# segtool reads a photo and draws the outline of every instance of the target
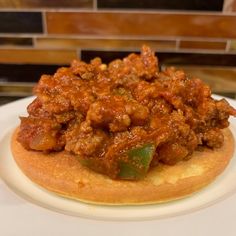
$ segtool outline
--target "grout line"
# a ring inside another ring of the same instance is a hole
[[[227,40],[226,45],[225,51],[228,52],[230,51],[231,44],[231,40]]]
[[[98,45],[93,45],[89,44],[92,46],[84,46],[83,49],[92,50],[97,51],[95,50],[104,49],[104,47],[106,51],[110,50],[111,51],[118,49],[118,50],[123,51],[140,51],[141,45],[133,46],[129,46],[123,45],[116,47],[118,46],[112,45],[114,46]],[[82,46],[78,44],[76,45],[61,46],[59,45],[54,46],[48,45],[41,45],[37,43],[36,44],[36,49],[40,49],[45,50],[45,49],[52,50],[68,50],[77,49],[79,45],[80,47]],[[154,49],[158,51],[159,49],[166,50],[172,50],[174,53],[176,50],[176,44],[174,44],[174,45],[162,47],[163,46],[154,46],[156,45],[150,46],[153,50],[155,50]],[[147,42],[143,42],[142,44],[149,45]]]
[[[172,49],[167,49],[159,48],[157,52],[169,53],[173,53],[174,54],[178,53],[189,54],[187,53],[196,54],[213,54],[223,55],[225,54],[225,50],[223,49],[186,49],[182,48],[177,51],[176,51]],[[128,48],[116,48],[110,49],[98,47],[99,48],[92,48],[86,47],[81,50],[83,51],[92,51],[111,52],[131,52],[133,51]],[[231,51],[226,54],[228,55],[236,55],[236,49],[235,51]],[[139,47],[138,49],[137,47],[137,51],[140,51]]]
[[[37,83],[35,82],[4,82],[0,81],[0,87],[5,86],[6,86],[7,83],[7,86],[11,87],[13,86],[17,86],[22,87],[20,86],[29,87],[33,86]]]
[[[234,16],[236,15],[236,12],[222,12],[222,10],[217,11],[213,11],[193,10],[179,10],[171,9],[173,10],[163,9],[138,9],[132,8],[134,9],[126,8],[99,8],[97,12],[98,13],[113,13],[118,14],[116,13],[127,14],[141,14],[158,14],[163,15],[161,14],[176,15],[198,15],[202,16],[209,15],[218,16],[222,16],[222,17],[231,15]],[[73,9],[66,9],[65,13],[66,12],[73,12]],[[64,13],[64,8],[63,11]]]
[[[209,69],[213,69],[215,71],[223,70],[236,72],[236,66],[230,66],[214,65],[191,65],[181,64],[177,64],[173,63],[173,65],[179,66],[189,69],[198,69],[198,68],[202,70]]]
[[[156,52],[163,53],[173,53],[173,54],[178,53],[189,54],[187,53],[196,54],[216,54],[221,55],[226,53],[226,50],[220,49],[188,49],[178,48],[178,43],[175,44],[177,44],[175,49],[167,48],[160,48],[155,50]],[[19,46],[11,46],[13,47],[5,46],[0,46],[0,50],[5,50],[3,51],[12,50],[22,50],[26,51],[30,50],[39,51],[48,51],[48,50],[52,51],[56,51],[60,50],[61,51],[74,51],[77,49],[75,48],[56,47],[54,48],[50,47],[45,47]],[[106,48],[99,46],[95,48],[85,47],[81,50],[84,51],[94,51],[115,52],[125,52],[140,51],[140,47],[129,48],[131,47],[123,48],[125,47],[119,48]],[[236,55],[236,50],[231,50],[233,51],[227,51],[227,55]]]
[[[181,38],[181,35],[178,39],[181,41],[182,40],[186,41],[190,41],[205,42],[226,42],[227,40],[228,39],[220,38],[215,38],[195,37],[182,36]]]
[[[222,12],[225,13],[233,12],[232,11],[232,7],[234,0],[224,0]]]
[[[0,37],[9,37],[20,38],[24,38],[36,36],[41,36],[41,37],[45,36],[41,33],[0,33]]]
[[[176,51],[179,51],[180,47],[180,39],[178,37],[176,40]]]
[[[131,13],[138,14],[142,13],[153,14],[157,14],[186,15],[210,15],[221,16],[236,15],[236,12],[223,12],[223,14],[222,15],[222,11],[211,11],[191,10],[175,10],[155,9],[134,9],[114,8],[103,8],[99,10],[99,13],[127,13],[127,14]],[[0,12],[37,12],[44,11],[53,12],[92,12],[94,8],[82,8],[84,7],[78,8],[59,8],[55,7],[53,8],[43,7],[39,7],[37,8],[17,8],[19,9],[13,8],[2,8],[1,7]]]
[[[0,12],[39,12],[43,11],[54,12],[91,12],[93,9],[93,7],[86,7],[76,8],[70,7],[72,8],[55,7],[50,7],[52,8],[46,7],[42,7],[24,8],[16,8],[12,7],[14,8],[0,8]]]
[[[77,48],[76,52],[78,59],[82,60],[81,59],[81,49],[79,48]]]
[[[176,41],[176,36],[145,36],[135,35],[137,36],[127,35],[120,36],[108,35],[103,36],[99,35],[75,35],[77,34],[71,35],[66,35],[50,34],[50,38],[61,38],[80,39],[95,39],[114,40],[148,40],[152,41],[159,40],[172,41]],[[202,37],[190,37],[186,36],[184,37],[179,37],[180,40],[199,41],[219,42],[227,42],[225,41],[231,38],[207,38],[203,39]]]
[[[36,43],[37,45],[36,41],[36,37],[32,37],[33,46],[34,50],[36,47]]]
[[[46,15],[46,11],[43,11],[41,12],[42,16],[43,30],[43,34],[46,35],[48,34],[47,23]]]
[[[8,46],[7,47],[5,46],[0,46],[0,52],[1,50],[6,51],[10,50],[27,51],[25,52],[30,51],[58,51],[58,50],[63,51],[72,52],[76,50],[73,48],[65,48],[57,47],[59,48],[44,47],[40,47],[24,46],[10,46],[12,47]]]
[[[96,11],[98,10],[97,0],[93,0],[93,10]]]
[[[10,49],[15,50],[20,50],[18,49],[26,50],[30,50],[34,49],[34,46],[32,45],[9,45],[11,46],[7,45],[0,45],[0,50],[12,50]]]
[[[146,36],[134,35],[136,36],[130,35],[103,35],[105,36],[99,35],[88,35],[82,34],[84,35],[72,34],[50,34],[50,36],[40,33],[0,33],[0,37],[33,37],[35,36],[43,38],[70,39],[94,39],[115,40],[148,40],[153,41],[157,40],[172,41],[176,41],[176,37],[180,40],[194,41],[221,42],[227,42],[225,41],[232,39],[230,38],[213,38],[205,37],[207,38],[189,36]]]

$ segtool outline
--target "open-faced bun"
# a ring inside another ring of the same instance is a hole
[[[135,181],[113,180],[106,176],[97,173],[81,165],[75,156],[66,152],[56,152],[48,154],[40,152],[26,150],[22,146],[16,139],[18,130],[16,130],[12,138],[12,152],[15,160],[21,170],[34,182],[46,189],[66,197],[76,199],[81,201],[102,204],[145,204],[162,202],[182,198],[195,192],[212,182],[227,166],[233,154],[234,146],[234,139],[229,129],[223,131],[225,141],[223,146],[219,149],[204,149],[204,151],[195,151],[190,160],[180,162],[173,166],[169,166],[161,164],[151,170],[143,180]]]

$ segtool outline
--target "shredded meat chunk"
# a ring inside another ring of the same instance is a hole
[[[99,171],[114,177],[118,167],[117,161],[127,150],[151,142],[155,147],[155,154],[151,165],[155,165],[161,162],[172,165],[182,160],[189,158],[195,149],[200,146],[211,148],[220,148],[224,142],[221,130],[229,125],[228,119],[230,115],[236,116],[236,110],[229,105],[225,99],[217,101],[212,98],[210,88],[198,78],[191,78],[182,71],[171,67],[159,72],[157,59],[149,47],[144,46],[140,55],[132,53],[122,60],[118,59],[111,62],[107,65],[102,63],[101,58],[95,58],[89,64],[79,60],[74,60],[70,67],[62,67],[53,75],[43,75],[34,90],[37,97],[28,107],[29,117],[21,117],[21,124],[18,139],[26,149],[45,151],[55,151],[66,150],[86,160],[96,160]]]
[[[81,123],[76,122],[76,123],[71,127],[70,128],[66,134],[66,144],[65,149],[69,151],[73,150],[76,154],[90,156],[94,154],[92,153],[97,153],[102,152],[102,148],[105,141],[107,138],[107,134],[102,130],[100,129],[92,130],[88,122],[85,121]]]
[[[64,146],[63,137],[61,132],[61,126],[55,120],[47,118],[45,118],[39,117],[41,118],[32,117],[26,118],[22,117],[21,120],[21,127],[20,131],[18,135],[18,138],[26,149],[31,149],[41,151],[45,151],[52,150],[57,151],[61,150]]]

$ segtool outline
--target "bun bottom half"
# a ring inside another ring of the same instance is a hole
[[[16,139],[18,130],[17,128],[12,137],[11,148],[13,156],[17,164],[24,174],[35,183],[48,190],[63,196],[85,202],[109,205],[130,205],[147,204],[165,202],[185,197],[199,190],[213,181],[217,176],[223,172],[233,155],[234,147],[234,141],[233,136],[229,129],[223,130],[224,138],[224,144],[221,148],[212,150],[207,148],[202,151],[195,151],[189,160],[180,162],[173,166],[161,164],[150,170],[145,178],[139,181],[113,180],[108,177],[95,172],[81,165],[75,156],[64,151],[47,154],[35,151],[29,151],[23,148],[21,144]]]

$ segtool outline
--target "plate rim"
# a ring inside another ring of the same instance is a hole
[[[153,220],[167,218],[182,215],[188,214],[188,213],[197,211],[213,205],[227,198],[236,192],[236,188],[231,192],[211,202],[207,204],[203,204],[202,207],[196,207],[196,209],[192,208],[193,209],[186,210],[183,212],[178,213],[161,217],[160,216],[156,217],[151,216],[149,217],[146,216],[145,218],[139,217],[141,218],[135,218],[131,219],[130,217],[121,219],[120,217],[115,217],[109,218],[106,216],[104,217],[100,216],[96,217],[94,216],[84,215],[72,214],[63,210],[59,210],[56,208],[48,206],[45,207],[43,204],[36,203],[35,200],[26,194],[21,192],[15,191],[14,187],[12,186],[0,175],[0,176],[7,185],[12,190],[18,195],[24,199],[32,203],[41,207],[61,213],[72,216],[77,216],[89,219],[102,220],[109,220],[128,221],[126,220],[132,221],[136,221]],[[10,113],[16,113],[17,111],[13,108],[18,105],[22,103],[22,106],[29,103],[34,97],[35,96],[30,96],[32,97],[23,98],[0,107],[0,112],[3,110],[10,110]],[[234,106],[236,106],[236,101],[232,99],[224,98],[226,97],[216,95],[215,98],[219,99],[223,98],[227,99],[230,103],[234,103]],[[12,127],[1,134],[0,137],[0,142],[2,142],[3,137],[6,136],[10,129],[14,128]],[[109,208],[112,207],[118,207],[116,206],[109,206]],[[24,112],[23,110],[26,108],[22,108],[20,109]],[[44,191],[47,191],[50,195],[50,192],[46,190]],[[75,201],[70,199],[69,199],[69,201]],[[184,201],[184,199],[183,199],[179,201]],[[136,207],[141,207],[139,206],[133,206]],[[84,204],[88,204],[86,203],[81,203]],[[40,186],[37,187],[41,188]],[[61,195],[60,198],[62,198]],[[7,111],[5,114],[6,115]]]

